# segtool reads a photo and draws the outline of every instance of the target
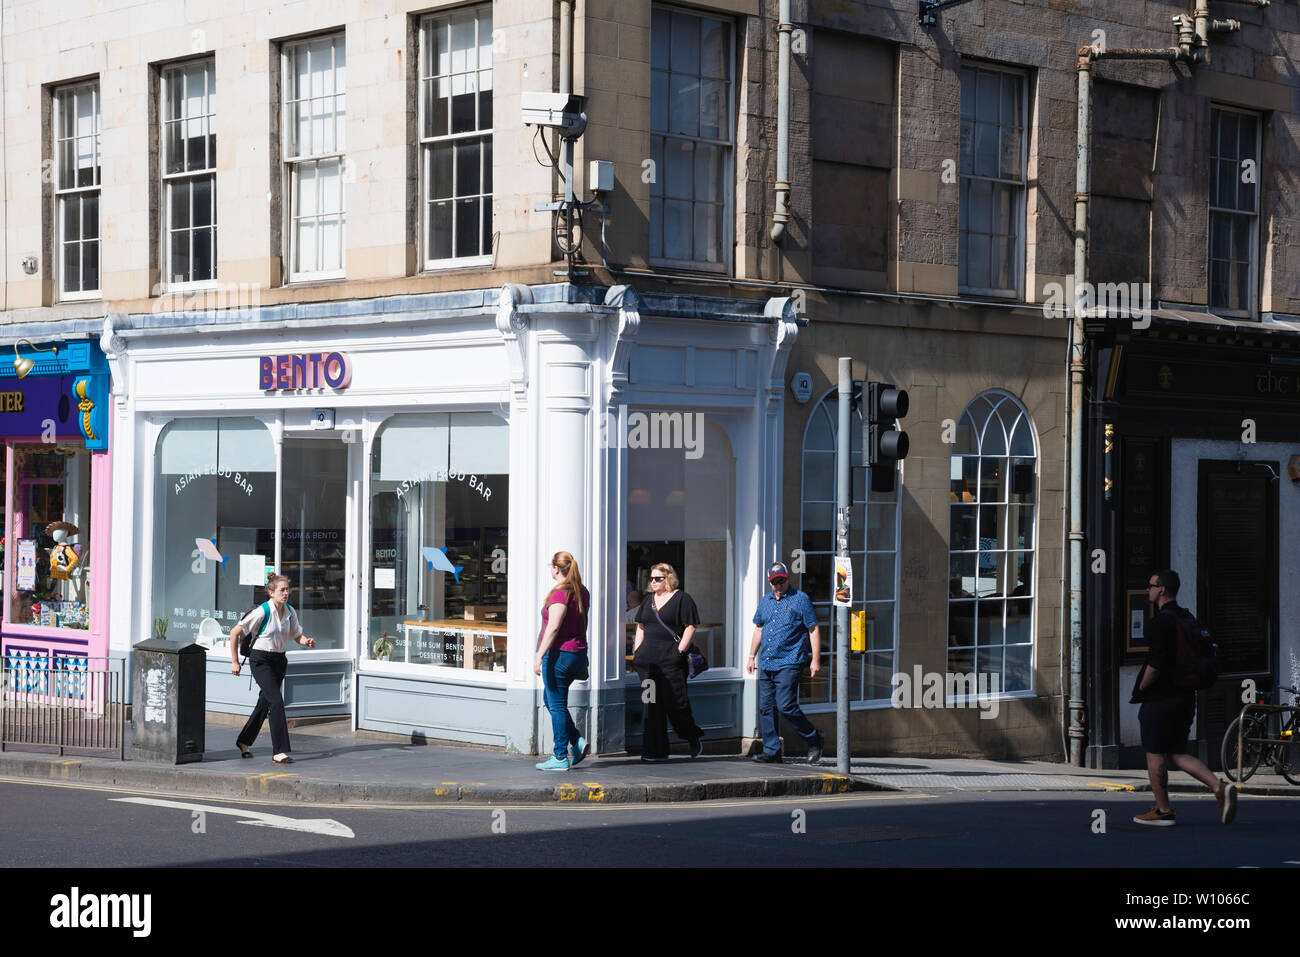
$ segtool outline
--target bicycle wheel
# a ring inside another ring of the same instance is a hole
[[[1227,728],[1221,746],[1221,759],[1223,772],[1228,779],[1236,783],[1242,783],[1250,778],[1258,768],[1267,746],[1247,741],[1243,745],[1241,758],[1242,774],[1239,782],[1236,776],[1238,761],[1238,728],[1243,718],[1239,715]],[[1257,716],[1246,716],[1244,738],[1265,738],[1265,724]],[[1300,766],[1296,770],[1300,774]]]
[[[1300,728],[1294,716],[1282,733],[1282,737],[1288,743],[1276,745],[1276,760],[1278,769],[1289,783],[1295,785],[1300,785]]]

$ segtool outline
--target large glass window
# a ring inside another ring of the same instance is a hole
[[[734,463],[730,441],[721,426],[702,413],[646,411],[628,413],[628,588],[650,596],[649,574],[653,565],[662,562],[673,566],[681,588],[693,598],[701,615],[694,642],[713,667],[735,667],[735,641],[729,630],[732,619],[730,597],[734,592]],[[635,625],[627,631],[626,670],[630,672]]]
[[[348,447],[337,432],[324,432],[318,437],[287,437],[283,440],[280,539],[281,545],[280,572],[291,579],[291,601],[299,614],[304,633],[316,640],[316,648],[344,648],[345,566],[348,545],[346,533],[348,511],[347,490]],[[273,554],[274,550],[268,535],[258,552]]]
[[[1026,157],[1024,75],[1001,70],[967,67],[960,70],[961,94],[959,237],[959,284],[962,291],[1000,295],[1019,295],[1023,238]]]
[[[1007,393],[995,391],[978,396],[961,415],[951,461],[950,504],[950,577],[948,672],[988,676],[1003,691],[1031,691],[1035,581],[1036,439],[1032,421],[1018,401]]]
[[[162,74],[163,122],[162,135],[164,203],[164,276],[169,283],[176,284],[209,281],[216,279],[216,230],[215,67],[212,59],[166,67]]]
[[[169,619],[168,636],[175,640],[201,640],[211,647],[220,645],[241,617],[265,598],[266,573],[273,569],[276,520],[276,457],[271,435],[264,425],[253,418],[202,418],[174,421],[165,428],[157,445],[154,511],[153,568],[153,617]],[[152,636],[149,623],[139,623],[133,641]],[[296,605],[302,600],[296,592],[289,599]]]
[[[370,602],[369,637],[363,658],[504,673],[507,663],[507,643],[509,447],[508,423],[494,413],[422,413],[396,415],[386,421],[375,437],[370,460],[371,551],[368,573]]]
[[[419,69],[420,83],[420,126],[423,259],[425,268],[489,256],[492,248],[493,79],[492,14],[490,5],[441,16],[428,16],[421,21]]]
[[[15,445],[11,525],[7,534],[8,547],[4,549],[13,565],[9,599],[9,622],[53,628],[89,629],[89,595],[91,576],[90,547],[91,453],[75,445],[51,445]]]
[[[731,198],[733,135],[731,76],[732,68],[731,25],[728,21],[657,6],[653,9],[651,37],[651,147],[655,173],[650,182],[650,259],[721,269],[728,264],[730,244],[729,211]]]
[[[57,248],[56,264],[60,298],[67,300],[97,297],[100,288],[99,223],[100,164],[100,111],[98,82],[58,90],[54,97],[55,158],[55,181]]]
[[[1210,308],[1227,314],[1248,315],[1254,308],[1255,269],[1258,204],[1258,183],[1259,131],[1257,115],[1227,108],[1214,108],[1211,112],[1209,295]]]
[[[853,469],[850,556],[853,562],[855,609],[867,611],[867,652],[850,654],[850,700],[862,701],[889,699],[896,655],[897,591],[898,486],[890,493],[868,492],[864,469]],[[796,580],[813,601],[822,634],[822,669],[816,678],[804,677],[800,699],[816,705],[831,703],[836,685],[835,609],[832,605],[832,562],[835,551],[837,395],[832,391],[815,408],[804,432],[801,537],[806,569]],[[850,431],[852,462],[861,461],[862,414],[855,410]]]
[[[346,65],[344,36],[338,35],[288,44],[285,48],[285,116],[283,125],[284,155],[290,199],[290,271],[292,279],[323,278],[342,275],[344,263],[343,163],[346,149],[345,132]]]

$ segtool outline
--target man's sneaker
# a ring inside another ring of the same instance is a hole
[[[1161,811],[1156,807],[1143,814],[1135,816],[1132,820],[1138,824],[1161,827],[1174,826],[1176,813],[1171,809],[1167,811]]]
[[[824,740],[824,736],[819,736],[816,742],[809,747],[807,761],[811,764],[815,764],[819,762],[823,756]]]
[[[570,767],[570,761],[566,758],[557,758],[551,755],[546,761],[536,764],[537,769],[547,771],[567,771]]]
[[[690,750],[690,758],[693,759],[697,758],[703,751],[703,746],[702,737],[698,737],[691,745]]]
[[[1232,823],[1236,815],[1238,798],[1236,787],[1232,784],[1224,781],[1222,791],[1216,796],[1222,823],[1226,825]]]
[[[579,736],[576,741],[570,745],[570,765],[575,766],[583,760],[587,753],[588,747],[587,739]]]
[[[759,763],[781,763],[782,759],[780,753],[770,755],[765,752],[761,752],[753,756],[752,760]]]
[[[640,760],[646,763],[661,763],[669,760],[668,756],[659,757],[642,754]]]

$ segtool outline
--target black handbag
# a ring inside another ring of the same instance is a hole
[[[694,678],[710,667],[707,660],[695,647],[692,639],[692,644],[684,654],[688,657],[688,678]],[[658,610],[655,606],[652,595],[650,600],[652,611],[662,627],[674,636],[675,642],[680,642],[680,636],[663,622]]]

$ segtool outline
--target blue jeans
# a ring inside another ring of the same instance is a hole
[[[554,756],[558,759],[567,759],[569,744],[577,741],[580,734],[569,713],[567,703],[569,685],[587,670],[587,654],[585,650],[577,652],[561,651],[552,648],[544,654],[542,664],[542,675],[544,682],[544,702],[552,718],[554,745]]]
[[[764,753],[775,756],[781,749],[778,727],[777,713],[783,716],[800,736],[810,744],[822,744],[822,736],[808,720],[799,707],[797,695],[802,666],[794,666],[775,670],[767,670],[759,667],[758,674],[760,725],[764,743]]]

